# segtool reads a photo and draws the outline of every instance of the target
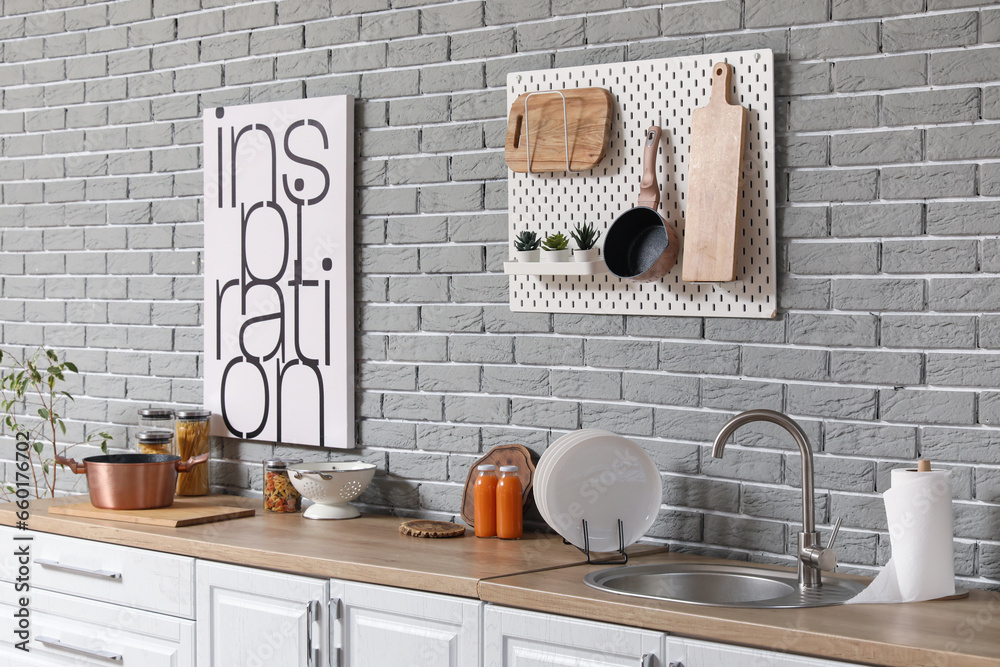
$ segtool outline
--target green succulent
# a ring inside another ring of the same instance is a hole
[[[537,249],[540,244],[540,240],[535,232],[527,231],[522,231],[514,238],[514,245],[517,251],[529,251]]]
[[[542,248],[549,251],[563,250],[568,248],[569,240],[564,234],[561,233],[547,234],[544,240],[541,244]]]
[[[601,235],[601,232],[596,230],[592,223],[585,224],[577,224],[571,235],[580,250],[588,250],[593,248]]]

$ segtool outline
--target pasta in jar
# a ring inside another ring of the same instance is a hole
[[[209,449],[209,432],[211,412],[203,410],[190,410],[176,412],[175,431],[176,453],[184,460],[207,453]],[[209,467],[206,463],[195,467],[189,472],[178,473],[176,493],[182,496],[190,496],[205,495],[209,493]]]
[[[293,513],[301,510],[301,496],[291,483],[286,467],[293,464],[301,463],[303,459],[286,458],[264,460],[264,506],[266,511],[281,513]]]
[[[159,430],[144,431],[137,434],[136,438],[139,453],[144,454],[154,454],[171,455],[175,454],[173,444],[173,434],[171,431]]]

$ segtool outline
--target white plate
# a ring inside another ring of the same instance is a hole
[[[604,432],[593,429],[585,429],[571,432],[561,437],[551,444],[541,456],[535,470],[533,481],[533,490],[536,506],[543,518],[548,522],[543,504],[543,496],[538,489],[543,487],[547,483],[548,471],[552,464],[558,457],[558,452],[566,446],[587,436]]]
[[[608,432],[588,428],[588,433],[561,445],[550,459],[541,488],[535,487],[543,509],[543,517],[550,526],[571,543],[580,548],[584,548],[582,520],[587,519],[590,551],[611,552],[619,549],[618,518],[623,521],[624,547],[634,543],[651,527],[658,513],[662,497],[662,481],[656,465],[645,451],[632,441]]]

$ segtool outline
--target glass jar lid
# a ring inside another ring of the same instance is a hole
[[[169,444],[173,437],[173,432],[166,430],[151,430],[138,433],[136,437],[138,441],[143,444]]]
[[[176,418],[180,420],[197,421],[207,421],[212,415],[211,411],[202,409],[187,409],[185,410],[176,411]]]
[[[478,466],[477,465],[477,469],[484,472],[493,471],[496,469],[496,466],[492,464],[482,464]]]
[[[287,468],[287,466],[302,463],[304,459],[298,458],[273,458],[271,459],[265,459],[263,462],[265,466],[269,468],[282,469]]]
[[[139,411],[139,416],[146,419],[172,419],[174,416],[174,411],[171,409],[163,409],[152,408],[148,409],[143,409]]]
[[[518,472],[519,468],[515,465],[504,465],[500,467],[500,472]]]

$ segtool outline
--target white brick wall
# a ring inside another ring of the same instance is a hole
[[[320,459],[362,456],[382,470],[366,500],[404,514],[454,515],[467,469],[483,450],[519,441],[539,452],[565,431],[594,425],[628,434],[644,445],[664,472],[664,509],[649,535],[679,548],[763,561],[789,562],[797,512],[797,459],[789,439],[766,425],[744,428],[721,462],[709,458],[707,444],[730,415],[745,408],[770,407],[795,415],[815,444],[820,522],[844,516],[844,561],[866,572],[889,557],[880,499],[890,469],[925,454],[955,471],[957,570],[969,586],[1000,586],[1000,7],[963,0],[712,0],[663,4],[641,0],[291,0],[240,3],[228,0],[0,0],[0,260],[2,345],[13,350],[42,343],[62,349],[81,367],[71,431],[110,429],[126,443],[140,406],[199,404],[201,333],[200,110],[212,106],[347,93],[358,96],[358,345],[362,450],[346,454],[239,441],[217,442],[216,488],[251,494],[260,489],[259,459],[276,451]],[[770,321],[515,314],[507,310],[504,136],[506,74],[511,71],[732,50],[770,47],[777,53],[780,318]]]

